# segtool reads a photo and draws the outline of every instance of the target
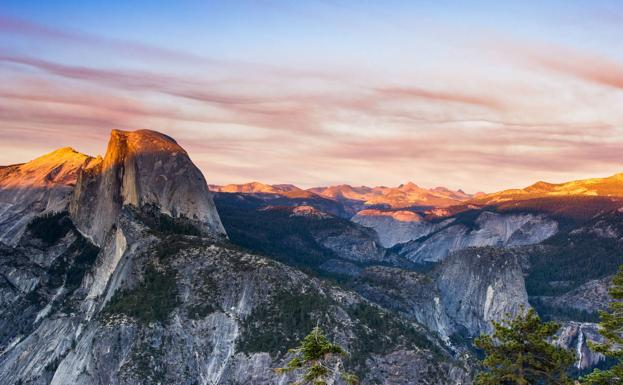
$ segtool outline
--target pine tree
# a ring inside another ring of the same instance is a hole
[[[484,351],[486,356],[482,363],[485,370],[477,375],[474,385],[565,385],[573,383],[566,373],[566,369],[570,367],[574,360],[573,354],[562,348],[549,343],[559,328],[559,324],[551,322],[543,323],[534,310],[530,308],[528,312],[504,323],[494,322],[494,335],[484,335],[476,339],[475,345]]]
[[[286,367],[275,369],[279,373],[284,373],[296,371],[302,372],[300,379],[291,385],[302,385],[306,384],[321,385],[327,385],[333,383],[333,378],[340,376],[348,383],[354,385],[358,384],[358,380],[356,376],[341,370],[342,363],[342,359],[347,353],[339,346],[330,342],[319,327],[315,327],[303,340],[299,347],[290,350],[289,352],[295,354],[294,359],[290,360]]]
[[[614,366],[607,370],[603,370],[596,369],[590,374],[582,379],[582,384],[593,385],[619,385],[623,384],[623,266],[621,266],[609,289],[609,294],[614,301],[609,304],[608,311],[600,311],[600,334],[607,340],[601,344],[591,344],[591,348],[595,351],[601,353],[618,361]]]

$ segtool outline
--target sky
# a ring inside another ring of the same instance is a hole
[[[151,129],[171,135],[183,146],[211,184],[254,182],[291,183],[306,187],[340,184],[392,186],[411,181],[425,187],[444,186],[476,193],[526,186],[540,180],[555,182],[623,173],[623,2],[594,0],[506,1],[178,1],[80,1],[0,1],[0,164],[21,163],[65,145],[91,155],[103,154],[111,129]]]

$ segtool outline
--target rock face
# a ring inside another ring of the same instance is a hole
[[[365,263],[383,262],[388,263],[392,263],[392,257],[388,252],[378,245],[378,240],[376,234],[367,228],[354,225],[345,227],[337,230],[329,226],[323,227],[320,226],[311,233],[314,238],[319,244],[335,253],[340,258],[356,262]]]
[[[589,342],[600,343],[604,342],[603,337],[599,334],[598,325],[593,323],[569,322],[565,322],[562,326],[558,333],[556,344],[574,352],[576,356],[575,369],[584,370],[593,367],[601,362],[606,359],[602,354],[591,351],[589,347]]]
[[[493,331],[491,321],[500,321],[506,319],[508,314],[516,315],[522,310],[530,307],[523,277],[522,254],[510,251],[488,247],[467,249],[453,254],[429,273],[425,274],[394,268],[377,266],[367,268],[359,272],[352,280],[353,288],[363,296],[387,308],[400,313],[424,325],[448,343],[453,335],[470,338]]]
[[[356,223],[374,229],[378,235],[381,245],[387,248],[403,243],[418,239],[449,225],[453,221],[452,217],[444,221],[435,223],[428,221],[421,215],[415,212],[403,210],[395,211],[386,211],[380,210],[368,209],[359,211],[351,220]]]
[[[526,214],[500,214],[488,211],[478,212],[475,220],[462,220],[456,217],[454,221],[447,226],[422,238],[404,244],[399,247],[399,254],[415,262],[436,262],[441,261],[452,252],[471,247],[496,246],[501,247],[527,245],[536,244],[554,235],[558,229],[558,223],[542,215]]]
[[[99,160],[77,152],[70,148],[61,148],[27,163],[10,166],[0,167],[0,242],[12,245],[17,244],[29,221],[37,215],[49,212],[57,212],[66,210],[74,186],[81,170],[92,166]]]
[[[443,340],[448,342],[450,337],[462,328],[449,318],[441,300],[441,296],[435,280],[429,276],[421,273],[391,267],[375,266],[359,271],[351,282],[352,287],[362,296],[391,310],[397,312],[426,326],[428,330],[435,333]]]
[[[504,250],[491,247],[487,248],[471,248],[453,254],[442,264],[437,282],[441,301],[448,316],[454,323],[465,328],[469,336],[475,336],[493,331],[491,321],[500,321],[508,318],[509,313],[512,316],[518,315],[522,308],[526,310],[530,307],[524,281],[521,256],[515,254],[510,250]]]
[[[99,164],[80,172],[70,205],[70,212],[77,227],[97,244],[102,244],[116,220],[123,206],[132,205],[136,207],[153,206],[158,210],[173,217],[183,217],[191,220],[204,231],[219,234],[225,234],[203,175],[191,161],[187,153],[170,137],[153,131],[143,130],[132,132],[113,130],[105,156]]]
[[[0,352],[9,352],[12,347],[35,330],[52,314],[78,290],[81,281],[95,260],[99,250],[81,235],[73,226],[66,212],[49,216],[39,217],[27,226],[18,244],[13,247],[0,246],[0,301]],[[53,345],[40,347],[52,350]]]

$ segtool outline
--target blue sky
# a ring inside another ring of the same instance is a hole
[[[471,191],[523,186],[539,179],[560,181],[623,171],[623,60],[623,4],[619,1],[403,1],[282,1],[138,1],[0,1],[0,79],[6,85],[0,95],[0,131],[6,139],[0,145],[0,164],[20,162],[67,144],[89,154],[103,153],[109,130],[148,128],[162,131],[179,139],[213,184],[257,180],[273,183],[295,183],[305,186],[339,183],[395,185],[410,180],[425,186],[445,185]]]

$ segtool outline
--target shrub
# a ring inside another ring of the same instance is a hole
[[[35,237],[40,239],[49,245],[53,244],[65,236],[69,230],[75,229],[69,217],[67,212],[59,212],[57,213],[49,213],[33,218],[28,224],[27,228]]]

